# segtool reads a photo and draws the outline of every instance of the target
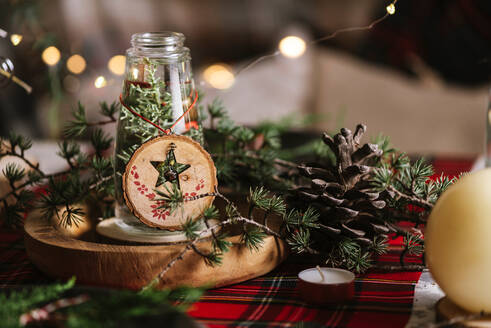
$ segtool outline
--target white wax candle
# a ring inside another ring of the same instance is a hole
[[[179,72],[178,64],[170,64],[170,85],[172,100],[172,108],[173,120],[177,121],[184,113],[181,89],[181,82]],[[174,132],[178,134],[185,132],[185,118],[182,118],[176,125],[174,128]]]
[[[445,293],[454,303],[471,312],[491,312],[491,255],[491,167],[462,177],[453,185],[448,188],[438,200],[429,218],[425,232],[425,242],[426,260],[432,275]]]
[[[301,271],[298,275],[299,279],[312,283],[329,285],[327,284],[337,284],[348,283],[355,279],[355,275],[348,271],[340,269],[332,268],[321,267],[320,270],[325,279],[323,280],[321,275],[317,268],[312,268]]]

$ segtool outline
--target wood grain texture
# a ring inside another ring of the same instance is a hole
[[[455,318],[459,318],[469,316],[473,314],[455,305],[448,297],[444,297],[438,301],[435,307],[437,315],[437,321],[447,321]],[[491,316],[487,316],[482,318],[460,322],[459,323],[458,327],[487,328],[491,328]]]
[[[76,275],[78,283],[111,287],[138,289],[145,285],[161,271],[163,267],[183,249],[184,245],[126,245],[84,241],[71,238],[60,233],[52,225],[38,217],[33,216],[26,219],[25,226],[25,242],[27,253],[32,262],[42,271],[52,277],[65,279]],[[287,257],[286,247],[283,241],[271,236],[266,237],[263,246],[259,252],[252,252],[247,248],[239,243],[239,236],[233,236],[228,239],[234,243],[229,252],[224,255],[222,266],[208,267],[200,256],[191,251],[166,274],[160,288],[172,288],[180,285],[217,287],[240,282],[265,274],[273,269]],[[209,240],[198,243],[200,249],[205,250],[212,245]]]
[[[150,226],[168,230],[182,230],[181,226],[187,218],[198,219],[213,202],[214,197],[210,196],[184,203],[182,207],[172,213],[165,209],[158,209],[162,204],[157,201],[158,197],[153,189],[157,189],[162,192],[166,192],[164,185],[156,187],[156,183],[159,176],[157,169],[150,162],[161,162],[165,160],[170,147],[175,147],[174,152],[177,162],[191,166],[178,176],[181,191],[185,198],[213,192],[217,186],[216,169],[211,157],[200,144],[185,136],[173,135],[167,135],[154,138],[146,142],[135,151],[127,165],[122,180],[125,201],[131,212],[145,224]],[[166,181],[167,188],[171,188],[172,184]]]

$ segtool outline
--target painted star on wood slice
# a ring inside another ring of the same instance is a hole
[[[176,185],[179,190],[180,188],[179,175],[191,166],[187,164],[178,163],[176,159],[174,151],[175,147],[171,146],[167,154],[165,161],[151,161],[152,166],[156,169],[159,173],[155,187],[158,187],[166,182],[170,182]]]

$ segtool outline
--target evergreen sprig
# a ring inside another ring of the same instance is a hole
[[[58,284],[47,286],[39,286],[30,290],[26,288],[18,291],[11,291],[9,294],[5,293],[0,293],[0,314],[0,321],[5,328],[17,328],[21,327],[19,319],[21,315],[35,309],[35,307],[43,304],[44,303],[58,299],[64,292],[72,288],[75,283],[75,279],[73,278],[64,284]]]
[[[217,169],[217,175],[221,186],[228,186],[236,190],[245,190],[251,187],[264,186],[274,190],[286,190],[291,185],[291,181],[285,176],[285,165],[295,169],[295,164],[280,159],[281,145],[278,128],[273,124],[263,125],[253,128],[237,125],[228,115],[221,101],[216,98],[207,108],[207,114],[209,122],[209,127],[203,129],[207,147],[213,158]]]
[[[104,117],[102,120],[95,122],[89,122],[86,117],[85,107],[79,101],[77,106],[72,112],[72,120],[68,121],[68,122],[64,128],[63,131],[64,136],[69,138],[82,136],[87,133],[87,129],[91,127],[104,125],[114,123],[116,122],[116,115],[119,110],[118,102],[114,102],[109,105],[105,102],[101,102],[99,105],[99,114]]]
[[[184,231],[189,240],[187,244],[179,254],[172,260],[167,265],[145,288],[151,288],[157,285],[162,278],[184,255],[188,251],[192,250],[202,258],[206,264],[212,266],[221,264],[225,253],[228,252],[232,244],[227,238],[227,233],[223,230],[225,227],[239,224],[242,228],[240,234],[240,241],[251,251],[257,251],[261,248],[265,238],[268,234],[283,238],[279,233],[274,231],[266,225],[258,222],[254,219],[254,213],[246,217],[242,216],[235,204],[218,191],[195,196],[190,199],[181,199],[176,202],[177,206],[176,209],[183,205],[185,201],[191,201],[205,197],[214,196],[222,199],[228,204],[225,208],[225,215],[220,215],[217,209],[212,206],[204,211],[203,218],[207,228],[200,231],[198,222],[187,219],[183,225]],[[274,203],[276,207],[280,208],[285,206],[283,202],[279,197],[271,196],[262,188],[250,189],[249,198],[249,202],[254,202],[254,207],[258,204],[263,204]],[[198,244],[208,233],[211,233],[212,239],[211,249],[202,250]],[[217,223],[212,224],[208,221],[221,217],[223,219]],[[264,218],[273,212],[258,208],[261,211],[265,213]],[[169,194],[165,194],[167,203],[173,197]],[[156,202],[164,199],[155,200]],[[167,190],[172,193],[170,189]]]
[[[159,202],[161,205],[156,208],[158,209],[168,209],[171,215],[173,213],[184,204],[184,197],[181,189],[178,188],[176,184],[172,184],[169,188],[165,183],[163,186],[166,191],[162,191],[158,189],[154,189],[154,191],[159,197],[154,198],[154,202]]]
[[[456,179],[450,179],[447,177],[441,176],[435,180],[430,179],[434,172],[433,167],[425,162],[424,158],[420,158],[411,165],[408,156],[404,154],[392,157],[392,161],[388,163],[382,163],[380,167],[375,169],[371,182],[374,191],[387,191],[389,196],[387,201],[391,208],[394,208],[402,213],[407,213],[406,208],[407,205],[413,205],[421,208],[427,212],[432,208],[436,201],[440,196]],[[414,217],[412,220],[420,221],[419,218]],[[419,216],[425,216],[424,214]]]
[[[145,59],[145,65],[146,85],[138,84],[127,82],[129,90],[124,100],[125,104],[137,113],[164,129],[170,128],[174,121],[172,115],[172,101],[170,93],[166,91],[165,81],[162,81],[157,75],[157,65],[149,59]],[[134,139],[122,140],[124,143],[120,149],[126,150],[130,147],[136,144],[140,144],[160,134],[160,131],[156,127],[146,122],[132,113],[122,105],[121,114],[119,118],[121,128],[125,129],[127,133]]]
[[[115,122],[114,116],[117,109],[115,104],[109,105],[101,103],[101,111],[108,119],[98,122],[88,122],[85,118],[85,108],[79,103],[78,108],[74,113],[74,120],[69,123],[65,130],[68,136],[79,136],[85,133],[90,139],[93,152],[86,153],[82,151],[79,143],[72,139],[65,139],[59,143],[57,155],[64,159],[68,165],[68,169],[52,174],[47,174],[43,171],[24,154],[32,145],[32,141],[28,138],[12,133],[2,142],[4,146],[0,151],[0,158],[7,156],[19,157],[24,162],[26,169],[14,163],[8,163],[2,173],[9,182],[10,190],[0,199],[3,209],[2,213],[8,226],[21,226],[24,213],[35,208],[39,208],[46,218],[56,217],[61,226],[79,225],[86,215],[80,205],[89,200],[95,202],[101,210],[100,216],[107,217],[113,215],[113,206],[114,185],[112,177],[114,170],[112,160],[104,152],[112,146],[113,139],[96,126]],[[44,191],[37,198],[31,188],[35,186],[42,186]],[[88,127],[93,127],[90,133]]]
[[[131,327],[139,325],[143,322],[160,322],[164,319],[168,324],[175,325],[176,315],[181,311],[186,310],[189,305],[197,301],[204,292],[204,288],[196,288],[182,287],[171,290],[167,289],[163,290],[148,289],[140,292],[121,290],[104,291],[90,290],[81,294],[74,289],[75,279],[73,278],[63,284],[58,283],[50,285],[11,291],[7,293],[0,293],[0,321],[5,328],[23,328],[27,323],[31,326],[42,326],[46,324],[70,328],[93,327]],[[69,301],[75,297],[66,294],[74,294],[81,300],[73,304]],[[47,317],[36,315],[44,306],[43,312]]]

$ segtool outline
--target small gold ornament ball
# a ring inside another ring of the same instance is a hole
[[[425,233],[425,247],[427,264],[434,278],[450,300],[464,309],[473,312],[491,312],[491,167],[463,177],[445,191],[436,204],[429,218]]]

